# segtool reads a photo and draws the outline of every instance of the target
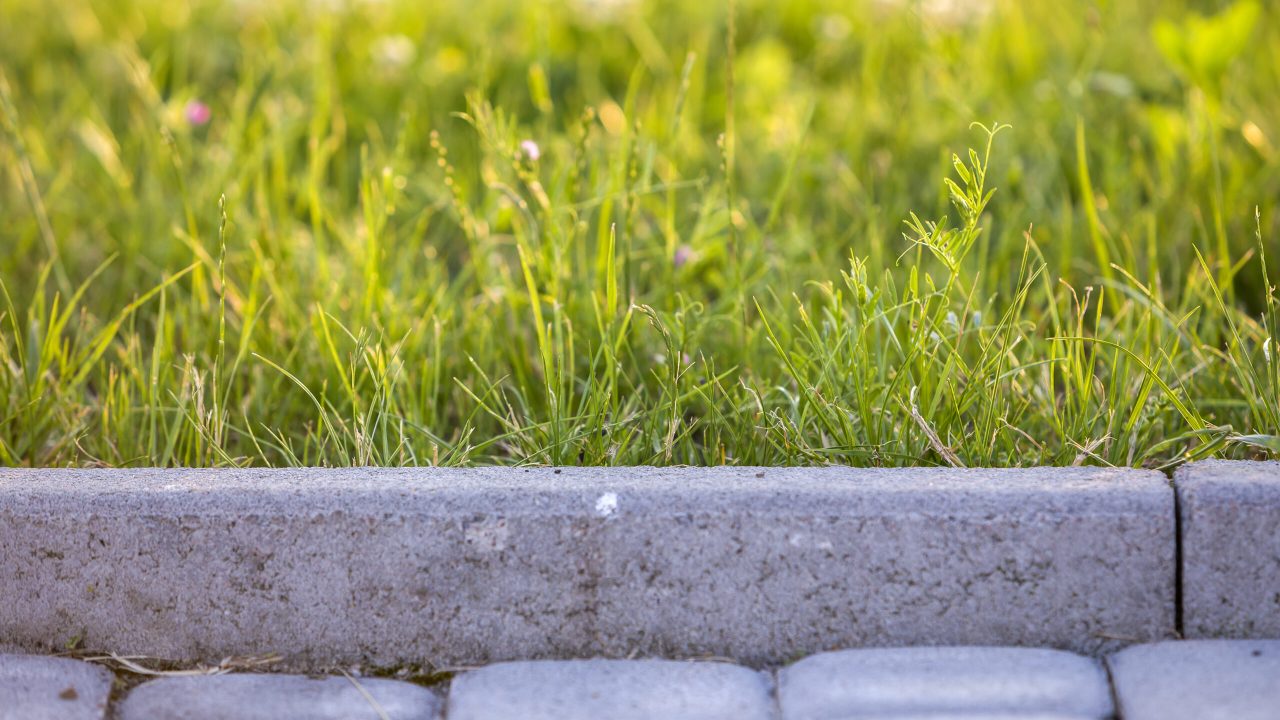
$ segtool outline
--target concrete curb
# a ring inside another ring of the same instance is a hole
[[[442,667],[539,658],[715,655],[762,667],[833,648],[934,644],[1048,646],[1097,656],[1126,645],[1175,634],[1175,500],[1165,477],[1154,472],[1089,468],[1016,470],[711,468],[484,469],[227,470],[0,470],[0,641],[30,651],[80,647],[191,662],[273,652],[287,658],[281,668],[312,670],[341,665]]]
[[[1207,461],[1178,469],[1174,478],[1178,501],[1181,548],[1182,610],[1185,638],[1280,638],[1280,462]]]

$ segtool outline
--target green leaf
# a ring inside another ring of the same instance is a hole
[[[1158,49],[1172,67],[1194,84],[1209,89],[1216,89],[1231,62],[1244,52],[1257,25],[1261,10],[1256,0],[1240,0],[1220,13],[1210,17],[1190,13],[1179,22],[1163,19],[1156,22],[1152,28],[1152,35]]]
[[[1152,29],[1153,38],[1158,49],[1165,59],[1174,69],[1183,74],[1189,76],[1193,74],[1192,65],[1182,31],[1175,23],[1167,19],[1163,19],[1156,22]]]
[[[1248,435],[1243,435],[1233,436],[1231,440],[1250,446],[1265,449],[1272,453],[1280,454],[1280,436],[1274,435],[1252,434]]]

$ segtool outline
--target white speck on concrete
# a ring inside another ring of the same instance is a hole
[[[616,493],[612,492],[606,492],[600,496],[596,502],[595,507],[596,512],[602,517],[609,517],[616,513],[618,506],[618,497]]]
[[[812,538],[804,533],[794,533],[789,535],[787,539],[790,546],[798,548],[812,547],[820,550],[829,551],[834,550],[834,545],[830,540],[818,538]]]

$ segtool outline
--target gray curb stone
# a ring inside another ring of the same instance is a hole
[[[439,720],[443,702],[431,690],[408,683],[382,679],[335,677],[312,678],[298,675],[229,674],[214,676],[169,677],[147,682],[132,690],[117,709],[117,720],[363,720]]]
[[[797,468],[483,469],[0,471],[0,636],[28,650],[50,649],[78,636],[89,649],[212,664],[227,656],[277,652],[288,660],[280,669],[314,670],[337,665],[476,665],[505,660],[602,656],[729,657],[759,667],[834,648],[938,644],[1051,646],[1096,655],[1126,644],[1167,638],[1174,630],[1175,536],[1172,490],[1155,472],[1091,468],[1000,470]]]
[[[501,663],[462,674],[453,681],[449,696],[447,716],[450,720],[639,720],[773,720],[776,714],[768,675],[735,665],[707,662],[685,662],[661,660],[579,660]]]
[[[1280,637],[1280,462],[1245,462],[1211,461],[1192,464],[1179,470],[1175,475],[1182,539],[1183,618],[1185,636],[1191,638],[1257,638]]]
[[[105,717],[114,676],[103,667],[71,659],[31,655],[0,654],[0,720],[100,720]]]
[[[1280,640],[1193,640],[1159,643],[1128,648],[1108,658],[1120,715],[1125,720],[1274,720],[1280,716]]]
[[[1100,662],[1067,652],[1033,648],[963,647],[920,647],[852,650],[814,655],[785,668],[779,673],[778,690],[783,720],[830,720],[834,718],[983,717],[1049,717],[1080,720],[1104,720],[1114,713],[1108,678]]]

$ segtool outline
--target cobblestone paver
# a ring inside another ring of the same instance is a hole
[[[172,677],[150,681],[132,690],[120,706],[119,720],[364,720],[439,720],[442,702],[431,690],[408,683],[381,679],[350,678],[341,676],[315,678],[297,675],[243,674],[235,675]]]
[[[102,667],[71,659],[30,655],[0,654],[0,720],[101,720],[105,716],[113,680],[112,674]]]
[[[1108,658],[1121,718],[1125,720],[1275,720],[1280,717],[1280,640],[1232,640],[1167,642],[1132,647]]]
[[[724,663],[651,660],[581,660],[501,663],[461,675],[453,681],[448,706],[448,720],[633,720],[771,720],[775,715],[770,680],[766,674]]]
[[[784,720],[822,720],[861,717],[931,717],[938,715],[973,717],[1050,717],[1097,720],[1112,717],[1113,709],[1106,673],[1099,662],[1067,652],[1034,648],[936,647],[851,650],[814,655],[782,670],[779,675],[779,696]]]

